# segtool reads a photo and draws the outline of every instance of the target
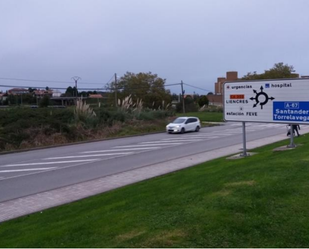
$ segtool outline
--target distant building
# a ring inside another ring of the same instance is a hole
[[[53,90],[34,90],[33,92],[35,96],[41,97],[44,96],[50,96],[50,98],[53,94]]]
[[[14,88],[12,89],[11,89],[7,91],[8,95],[20,95],[29,93],[30,92],[26,89],[22,88]]]
[[[226,77],[219,77],[217,78],[217,82],[214,83],[215,87],[215,91],[214,95],[207,95],[208,100],[210,105],[221,106],[223,106],[223,84],[226,82],[239,80],[238,77],[238,72],[236,71],[229,71],[227,72],[226,73]]]
[[[217,82],[215,84],[215,95],[223,95],[223,86],[224,82],[233,81],[238,80],[238,72],[236,71],[228,71],[230,72],[226,72],[226,77],[219,77],[217,78]]]
[[[221,106],[219,107],[223,106],[223,95],[207,95],[207,99],[209,100],[209,105],[217,106]]]
[[[61,97],[61,93],[62,94],[59,90],[54,90],[52,94],[52,97]]]
[[[100,99],[104,97],[100,94],[89,94],[89,97],[87,98],[94,99]]]

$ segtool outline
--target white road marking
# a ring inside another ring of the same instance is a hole
[[[240,133],[243,131],[240,129],[235,128],[233,129],[228,129],[224,130],[224,132],[233,133]]]
[[[74,163],[85,162],[98,161],[98,159],[86,159],[84,160],[80,160],[66,161],[50,162],[44,162],[32,163],[16,164],[10,164],[2,166],[0,166],[1,167],[12,167],[25,166],[40,165],[57,164]]]
[[[217,135],[219,134],[212,134],[214,135],[209,135],[201,137],[198,137],[204,139],[210,139],[217,138],[221,137]]]
[[[214,135],[210,136],[198,137],[188,137],[187,139],[183,138],[179,139],[181,138],[170,138],[173,140],[170,140],[170,141],[173,142],[198,142],[207,140],[215,138],[218,138],[219,137],[217,133],[214,137]],[[162,139],[162,140],[167,141],[169,141],[168,137],[167,139],[166,137],[166,139]]]
[[[25,169],[9,170],[1,170],[0,173],[6,173],[19,172],[30,171],[34,171],[47,170],[57,168],[55,167],[50,167],[48,168],[37,168]]]
[[[179,145],[184,143],[172,143],[166,144],[162,143],[160,144],[138,144],[132,145],[120,146],[116,146],[112,148],[121,148],[140,147],[154,146],[158,146],[171,145]]]
[[[203,137],[207,137],[215,135],[213,131],[212,133],[203,134],[197,135],[191,135],[187,137],[189,138],[192,137],[190,138]]]
[[[215,135],[225,136],[236,135],[232,133],[221,132],[216,132]]]
[[[162,139],[162,141],[175,141],[182,140],[186,140],[186,138],[168,138],[166,139]]]
[[[105,156],[122,155],[126,155],[133,154],[133,152],[124,152],[120,153],[110,153],[100,154],[84,155],[72,156],[56,157],[45,158],[42,160],[46,160],[63,159],[76,158],[93,157],[101,157]]]
[[[173,138],[161,139],[164,141],[171,141],[186,140],[184,141],[199,139],[204,139],[205,137],[209,137],[209,135],[205,136],[188,136],[184,138],[185,137],[179,138]]]
[[[80,152],[81,154],[94,153],[108,152],[117,151],[126,151],[141,150],[145,150],[158,149],[162,147],[149,147],[147,148],[138,148],[122,149],[114,149],[106,150],[94,151],[90,151]]]
[[[181,141],[185,142],[196,141],[201,141],[201,139],[182,139],[180,140],[163,140],[152,142],[143,142],[140,144],[145,144],[160,143],[164,143],[164,145],[167,144],[177,142],[181,142]]]

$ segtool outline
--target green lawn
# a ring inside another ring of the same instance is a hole
[[[227,160],[223,158],[204,163],[197,166],[128,186],[103,194],[66,205],[6,222],[0,224],[0,247],[52,247],[191,247],[309,247],[309,147],[308,136],[303,136],[295,139],[297,143],[304,144],[295,149],[283,152],[272,152],[273,148],[288,144],[288,140],[254,150],[259,154],[239,160]]]
[[[178,113],[175,115],[180,116],[192,116],[197,117],[199,118],[201,122],[223,122],[223,113],[221,112],[189,112],[184,114],[182,113]]]

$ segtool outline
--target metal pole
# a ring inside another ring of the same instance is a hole
[[[183,81],[181,81],[181,85],[182,97],[183,113],[185,113],[185,108],[184,95],[183,85]]]
[[[290,145],[289,143],[288,148],[295,148],[296,147],[294,143],[294,137],[293,124],[290,124]]]
[[[115,91],[115,106],[117,107],[118,106],[117,93],[117,75],[115,72],[115,87],[114,85]]]
[[[243,138],[243,151],[242,156],[245,157],[247,156],[246,143],[246,133],[245,126],[245,122],[242,122],[242,126]]]
[[[76,96],[76,100],[78,96],[77,91],[77,80],[75,80],[75,89],[76,93],[75,91]]]
[[[78,80],[82,79],[78,76],[75,76],[71,78],[73,79],[75,83],[75,87],[76,93],[75,91],[76,95],[75,98],[76,96],[76,100],[77,102],[78,95],[77,84]]]

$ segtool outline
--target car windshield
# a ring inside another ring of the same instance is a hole
[[[179,124],[185,122],[186,119],[182,118],[178,118],[174,120],[173,123]]]

